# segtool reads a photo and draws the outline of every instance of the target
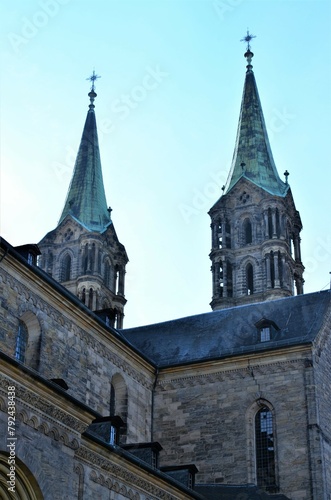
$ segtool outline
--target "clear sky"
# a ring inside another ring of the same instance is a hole
[[[275,161],[281,178],[286,169],[290,172],[289,181],[304,227],[302,234],[302,259],[305,266],[305,293],[328,288],[331,267],[330,189],[331,95],[331,2],[327,0],[14,0],[1,3],[1,235],[14,245],[37,242],[57,225],[64,203],[88,107],[89,82],[85,80],[94,70],[101,76],[96,85],[96,113],[106,194],[119,240],[125,245],[130,261],[127,267],[125,326],[131,327],[209,311],[211,298],[210,245],[210,220],[207,212],[220,196],[232,159],[245,73],[244,44],[240,43],[248,28],[257,37],[252,41],[253,65]]]

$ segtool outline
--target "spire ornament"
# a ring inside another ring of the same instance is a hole
[[[95,81],[100,78],[102,77],[95,74],[95,70],[93,70],[93,72],[91,76],[86,79],[87,80],[91,81],[91,89],[90,89],[93,93],[95,90]]]
[[[91,87],[90,91],[88,95],[90,98],[90,103],[89,108],[91,109],[95,108],[94,103],[95,98],[97,95],[95,91],[95,81],[102,77],[95,74],[95,70],[94,69],[92,74],[89,78],[85,79],[91,81]]]
[[[240,41],[248,43],[247,44],[247,49],[244,55],[248,63],[246,67],[247,68],[247,72],[250,72],[251,71],[253,67],[251,63],[252,57],[253,59],[254,53],[249,49],[251,49],[250,42],[253,38],[256,38],[256,36],[249,33],[249,31],[247,28],[247,33],[245,37],[240,40]]]
[[[247,28],[247,33],[245,37],[244,37],[239,41],[246,42],[247,44],[247,51],[250,51],[250,41],[254,38],[256,38],[256,36],[249,33],[249,31]]]

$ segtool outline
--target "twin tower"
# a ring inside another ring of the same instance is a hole
[[[299,213],[296,209],[288,180],[288,172],[284,172],[285,182],[280,179],[273,159],[255,79],[251,64],[253,56],[249,44],[245,55],[247,66],[236,141],[231,169],[221,197],[210,210],[212,238],[210,258],[212,262],[212,297],[211,306],[213,310],[267,300],[275,299],[303,293],[303,265],[301,261],[300,242],[301,221]],[[94,82],[96,77],[93,72],[91,90],[89,94],[90,103],[72,178],[62,214],[57,227],[43,238],[39,244],[41,254],[40,267],[77,296],[87,307],[103,316],[108,324],[117,328],[122,328],[126,300],[124,295],[125,269],[128,259],[124,246],[119,242],[111,218],[111,209],[107,206],[103,181],[97,132],[94,101],[96,96]]]

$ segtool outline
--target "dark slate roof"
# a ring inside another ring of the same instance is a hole
[[[289,186],[279,178],[275,163],[273,157],[269,141],[261,104],[253,71],[249,65],[245,80],[235,147],[232,164],[225,188],[224,194],[231,190],[240,178],[244,177],[271,194],[279,196],[285,196]],[[242,162],[246,163],[244,169],[240,166]]]
[[[102,232],[110,222],[103,181],[100,155],[95,114],[93,103],[89,108],[75,164],[73,175],[69,188],[64,208],[58,224],[60,224],[68,214],[72,216],[90,230]],[[92,97],[97,95],[94,92]]]
[[[239,486],[227,485],[201,485],[195,485],[195,491],[203,495],[206,500],[240,500],[238,499],[247,500],[289,500],[288,497],[281,494],[276,494],[271,496],[257,488],[256,486],[252,485],[243,485]]]
[[[330,305],[331,291],[319,292],[229,308],[170,321],[136,328],[121,330],[122,335],[136,348],[160,367],[172,366],[216,359],[242,354],[262,351],[312,342],[322,325],[327,310]],[[264,343],[259,341],[259,329],[261,320],[267,320],[271,322],[272,339]]]

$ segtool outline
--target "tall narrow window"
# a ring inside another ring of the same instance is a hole
[[[110,415],[113,416],[115,415],[115,389],[113,384],[111,382],[110,387]]]
[[[280,216],[278,208],[276,208],[276,233],[278,238],[280,237],[281,231],[280,220]]]
[[[273,419],[271,411],[264,405],[257,413],[255,417],[255,434],[256,456],[256,467],[257,485],[265,490],[273,492],[276,491],[275,464],[275,454],[273,428]]]
[[[245,244],[251,244],[252,242],[252,225],[249,219],[245,219],[243,227],[244,231],[244,238]]]
[[[71,257],[68,253],[63,259],[62,261],[61,274],[61,281],[69,281],[71,278]]]
[[[27,327],[24,322],[20,320],[19,323],[16,341],[15,356],[16,359],[22,362],[25,362],[27,345],[28,343],[28,331]]]
[[[86,243],[83,249],[82,256],[82,268],[83,274],[86,274],[88,267],[88,246]]]
[[[231,239],[231,226],[229,222],[227,221],[225,225],[225,240],[226,238],[225,244],[226,248],[231,248],[232,244]]]
[[[88,305],[89,309],[92,309],[93,307],[93,288],[90,288],[89,290],[89,294]]]
[[[268,210],[268,233],[269,239],[271,239],[273,235],[273,231],[272,214],[270,207]]]
[[[218,225],[217,235],[218,241],[218,247],[221,248],[223,247],[223,227],[221,221]]]
[[[221,297],[225,294],[223,294],[224,287],[224,283],[223,266],[223,262],[221,262],[217,265],[219,265],[219,294]]]
[[[246,267],[246,289],[247,295],[249,295],[253,294],[254,291],[253,286],[253,268],[252,264],[248,263]]]
[[[104,267],[104,281],[106,286],[109,287],[110,287],[110,265],[108,261],[106,261]]]

